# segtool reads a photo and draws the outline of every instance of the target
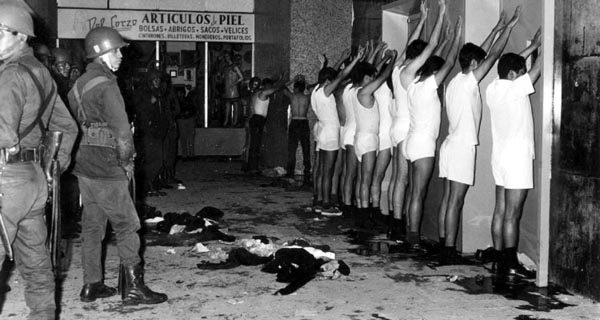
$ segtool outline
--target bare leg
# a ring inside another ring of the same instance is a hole
[[[496,185],[495,194],[495,206],[493,214],[492,224],[491,228],[493,244],[494,248],[499,251],[504,249],[505,246],[503,240],[503,227],[505,215],[505,191],[504,187]]]
[[[341,184],[340,183],[342,170],[342,166],[343,150],[341,149],[337,151],[337,154],[336,159],[333,170],[332,183],[331,197],[333,202],[338,202],[339,200],[338,196]]]
[[[336,161],[338,150],[331,151],[321,150],[322,176],[322,181],[321,185],[323,197],[323,202],[324,206],[331,205],[331,197],[332,179],[333,175],[334,167]]]
[[[379,152],[376,160],[371,187],[371,195],[373,207],[380,207],[381,190],[382,182],[384,178],[386,172],[391,158],[391,149],[387,149]]]
[[[469,188],[469,185],[453,181],[449,181],[450,188],[448,205],[445,220],[445,245],[448,247],[455,246],[457,231],[458,233],[458,227],[464,203],[464,199]]]
[[[370,193],[370,189],[372,181],[374,166],[375,166],[376,152],[374,151],[362,155],[362,159],[360,172],[361,176],[360,181],[360,200],[362,208],[369,208]]]
[[[344,179],[343,192],[344,204],[348,205],[352,205],[352,197],[356,178],[357,174],[358,160],[354,151],[354,147],[350,145],[346,145],[345,157],[346,159],[346,176]]]
[[[420,226],[423,210],[424,199],[426,195],[429,182],[433,169],[434,161],[435,157],[428,157],[411,162],[412,169],[411,176],[411,197],[409,209],[410,229],[411,233],[415,233],[419,234],[420,230]]]
[[[393,159],[394,163],[396,166],[396,174],[395,178],[392,198],[394,215],[394,219],[400,219],[404,213],[405,203],[405,196],[407,188],[409,177],[409,168],[408,163],[405,157],[403,156],[401,151],[403,141],[395,147]]]
[[[528,193],[528,189],[505,189],[505,193],[506,207],[503,228],[503,239],[505,248],[515,248],[518,246],[519,236],[519,230],[520,220],[522,216],[523,206]]]
[[[443,190],[442,199],[438,213],[438,235],[440,239],[444,239],[446,236],[446,217],[447,211],[450,192],[450,182],[447,178],[443,178]],[[445,245],[445,243],[440,243],[440,245]]]
[[[315,167],[313,173],[313,185],[314,199],[317,203],[318,202],[323,200],[322,187],[322,169],[321,156],[321,152],[320,150],[315,153],[316,154],[315,159]]]

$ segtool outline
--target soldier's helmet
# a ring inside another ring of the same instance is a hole
[[[61,62],[65,63],[72,64],[72,60],[71,53],[67,50],[63,48],[54,48],[56,49],[52,49],[52,55],[54,59],[54,63],[61,63]]]
[[[128,45],[117,31],[111,28],[107,27],[97,27],[99,28],[92,29],[86,36],[84,43],[86,58],[90,59],[98,57],[112,50],[124,47]]]
[[[11,31],[15,31],[26,35],[32,37],[36,36],[34,33],[33,20],[30,10],[24,6],[24,5],[12,2],[2,1],[0,4],[0,26],[7,29]]]

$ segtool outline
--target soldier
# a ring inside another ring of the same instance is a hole
[[[140,255],[140,239],[137,232],[140,228],[140,222],[129,190],[128,181],[133,175],[135,152],[132,133],[125,109],[124,101],[118,86],[116,77],[113,72],[119,69],[122,59],[121,47],[128,46],[116,30],[106,27],[100,27],[90,31],[85,38],[84,45],[87,59],[92,60],[88,65],[85,72],[76,82],[69,94],[69,100],[82,132],[73,172],[78,178],[83,203],[82,232],[83,287],[80,294],[81,301],[88,302],[115,295],[117,290],[104,284],[102,268],[102,241],[106,232],[106,225],[109,220],[116,234],[116,240],[121,263],[120,268],[119,287],[123,304],[129,305],[162,303],[168,299],[165,294],[153,292],[144,283]]]
[[[44,219],[44,209],[48,193],[47,183],[40,162],[40,148],[47,130],[59,131],[63,133],[63,139],[57,157],[65,167],[69,165],[71,148],[77,135],[77,126],[63,102],[56,94],[56,86],[48,70],[34,56],[33,50],[28,44],[28,39],[34,35],[31,11],[23,5],[5,2],[0,5],[0,111],[0,160],[2,168],[0,172],[1,212],[0,216],[2,240],[4,246],[0,249],[0,265],[4,262],[5,254],[11,254],[11,243],[17,268],[26,283],[24,296],[30,311],[28,319],[55,319],[55,280],[53,275],[50,255],[46,245],[47,231]]]
[[[69,83],[70,81],[70,75],[72,63],[71,53],[65,49],[61,48],[51,49],[52,59],[51,72],[54,79],[57,84],[58,88],[58,92],[61,97],[65,103],[68,103],[68,93],[70,89]]]
[[[167,115],[167,103],[161,83],[161,74],[158,70],[150,69],[146,75],[146,85],[136,90],[133,101],[135,106],[137,129],[135,134],[139,134],[141,145],[141,161],[142,165],[141,176],[142,194],[146,196],[150,196],[167,195],[159,190],[161,186],[158,177],[163,164],[164,152],[163,143],[167,136],[169,128],[169,123]]]

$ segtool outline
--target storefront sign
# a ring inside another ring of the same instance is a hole
[[[117,30],[128,40],[161,41],[233,42],[253,43],[255,39],[254,30],[254,14],[191,12],[107,10],[72,9],[58,8],[58,37],[65,39],[83,39],[90,30],[97,27],[111,27]]]

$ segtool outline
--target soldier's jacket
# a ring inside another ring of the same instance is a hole
[[[86,68],[86,72],[74,83],[80,95],[86,83],[93,79],[104,76],[108,81],[101,82],[90,89],[81,96],[82,106],[77,101],[74,94],[74,87],[69,93],[69,103],[78,123],[81,127],[84,120],[80,108],[84,109],[87,122],[91,129],[89,133],[93,135],[101,135],[104,145],[100,145],[87,137],[81,137],[75,157],[74,174],[92,179],[117,180],[123,180],[127,179],[126,173],[122,167],[123,163],[130,161],[135,153],[131,128],[125,109],[124,101],[117,83],[117,77],[106,66],[92,61]],[[82,130],[82,135],[86,134]]]
[[[43,88],[42,97],[46,97],[52,93],[52,86],[56,86],[49,72],[34,56],[32,48],[26,47],[13,57],[0,64],[0,148],[9,148],[18,144],[23,148],[37,148],[42,142],[43,133],[37,125],[26,137],[20,137],[19,131],[28,127],[37,118],[41,105],[39,89],[30,75],[20,64],[25,66],[34,73]],[[54,95],[50,98],[50,103],[41,118],[48,130],[63,132],[62,143],[58,155],[62,168],[68,167],[71,159],[71,151],[78,132],[78,127],[64,103],[54,90]]]

